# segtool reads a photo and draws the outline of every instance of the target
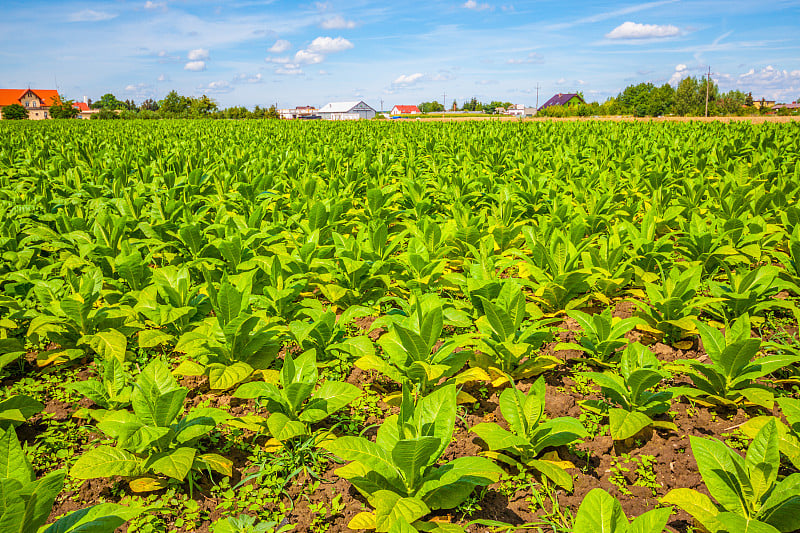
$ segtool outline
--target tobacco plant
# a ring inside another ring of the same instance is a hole
[[[471,428],[488,446],[491,452],[489,456],[514,465],[522,465],[533,468],[569,491],[572,487],[572,478],[564,469],[564,463],[541,456],[547,447],[555,447],[572,443],[589,435],[577,419],[569,417],[562,417],[548,420],[544,418],[545,396],[545,383],[541,377],[532,385],[528,395],[518,390],[513,382],[500,395],[499,401],[501,412],[508,425],[509,430],[504,429],[495,423],[483,422]]]
[[[666,412],[670,407],[670,402],[673,393],[667,390],[656,392],[648,390],[657,385],[663,380],[672,376],[660,368],[660,362],[648,348],[638,343],[632,343],[624,350],[619,367],[619,373],[609,371],[605,373],[591,372],[579,372],[602,387],[600,391],[605,401],[587,400],[581,403],[582,407],[609,417],[610,433],[614,440],[622,440],[632,437],[648,426],[666,429],[677,429],[672,422],[654,421],[651,417]]]
[[[450,443],[455,425],[457,389],[455,385],[447,385],[413,401],[410,386],[404,385],[400,414],[387,416],[378,429],[375,442],[362,437],[343,436],[323,444],[323,448],[350,463],[336,470],[337,475],[349,480],[357,490],[363,494],[375,511],[371,513],[363,513],[356,517],[381,532],[390,530],[403,524],[413,525],[432,511],[439,509],[451,509],[463,502],[476,487],[485,486],[498,480],[502,470],[487,458],[464,456],[439,464],[440,458]]]
[[[132,412],[127,410],[108,411],[97,425],[98,429],[117,442],[116,446],[101,445],[82,454],[70,470],[70,475],[80,480],[116,476],[130,476],[138,478],[131,482],[135,490],[153,490],[163,486],[154,476],[163,475],[183,482],[191,470],[201,471],[211,469],[230,476],[232,461],[214,453],[203,454],[198,450],[197,441],[210,432],[221,422],[229,418],[225,412],[215,408],[195,408],[181,415],[188,389],[179,386],[163,361],[155,358],[138,376],[131,397]]]
[[[581,327],[583,331],[578,340],[578,344],[572,343],[560,343],[556,346],[557,350],[572,349],[584,352],[588,360],[599,365],[611,365],[619,362],[619,350],[625,346],[628,342],[624,335],[633,329],[641,321],[637,318],[618,319],[612,316],[612,308],[606,308],[603,312],[592,315],[576,310],[567,311],[568,316],[574,319]]]
[[[780,419],[770,416],[760,416],[751,418],[741,426],[742,432],[749,438],[753,439],[760,429],[773,419],[777,427],[780,452],[785,455],[796,469],[800,469],[800,399],[785,397],[775,399],[789,424],[784,424]]]
[[[103,503],[84,509],[74,511],[45,527],[45,523],[52,511],[54,501],[62,489],[66,473],[62,470],[53,471],[41,478],[36,479],[34,470],[21,446],[14,429],[0,430],[0,489],[4,497],[0,500],[0,531],[23,533],[65,533],[74,532],[111,533],[146,510],[138,507],[127,507],[113,503]]]
[[[264,424],[271,436],[282,443],[296,437],[310,435],[310,425],[321,421],[349,404],[362,393],[359,388],[351,384],[326,380],[317,388],[318,377],[316,352],[312,349],[293,359],[290,354],[286,353],[277,384],[260,381],[251,382],[240,385],[233,396],[237,398],[266,400],[266,408],[271,413]]]
[[[750,320],[748,315],[744,315],[729,326],[724,333],[709,325],[698,321],[697,326],[701,333],[703,344],[711,363],[700,362],[694,359],[676,361],[675,369],[686,373],[692,381],[693,387],[681,386],[670,389],[675,396],[682,395],[711,404],[720,405],[734,408],[746,401],[771,410],[774,400],[773,389],[755,381],[760,378],[798,361],[799,357],[791,354],[778,354],[758,356],[761,346],[761,338],[751,338]]]
[[[800,526],[800,472],[783,477],[779,475],[780,462],[778,427],[771,419],[758,432],[749,447],[745,458],[715,439],[690,436],[691,449],[706,487],[716,503],[708,496],[693,489],[683,488],[674,489],[661,499],[661,503],[676,505],[692,515],[697,522],[711,532],[754,531],[768,533],[796,531]]]

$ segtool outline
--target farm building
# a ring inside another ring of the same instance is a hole
[[[50,118],[48,113],[50,105],[60,102],[57,90],[49,90],[29,89],[0,89],[0,118],[2,118],[2,108],[14,104],[20,104],[28,110],[28,118],[32,120],[41,120]]]
[[[391,111],[391,115],[417,114],[421,113],[419,109],[416,105],[395,105]]]
[[[300,119],[316,117],[317,109],[312,106],[300,106],[293,109],[281,109],[278,111],[281,118],[284,119]]]
[[[328,103],[317,112],[323,120],[347,120],[370,119],[376,117],[376,110],[371,107],[363,101],[357,101],[355,102],[336,102]]]
[[[581,104],[586,104],[582,97],[575,93],[559,93],[552,97],[539,108],[540,111],[552,106],[569,106]]]
[[[72,108],[78,109],[79,113],[76,118],[81,119],[90,119],[92,115],[99,113],[101,111],[98,109],[92,109],[86,99],[82,102],[77,102],[73,103]]]

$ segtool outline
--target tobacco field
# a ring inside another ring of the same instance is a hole
[[[165,121],[49,121],[0,125],[0,533],[208,532],[235,533],[375,531],[380,532],[790,532],[800,530],[800,124],[595,122],[342,123]]]

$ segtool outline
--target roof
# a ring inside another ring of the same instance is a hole
[[[88,104],[84,102],[74,102],[72,106],[73,107],[78,109],[83,112],[87,112],[91,110]]]
[[[372,108],[362,101],[352,101],[348,102],[332,102],[327,104],[323,107],[318,110],[319,113],[345,113],[350,112],[354,108],[360,104],[362,104],[372,110]]]
[[[793,102],[789,104],[778,104],[773,107],[773,109],[779,109],[783,108],[788,109],[800,109],[800,103]]]
[[[29,90],[35,94],[40,100],[41,106],[49,107],[52,103],[53,97],[59,102],[59,96],[57,90],[25,89],[0,89],[0,107],[2,107],[14,104],[20,104],[20,100]]]
[[[561,105],[565,105],[571,100],[576,97],[583,103],[585,103],[579,95],[575,93],[559,93],[552,97],[539,108],[540,110],[552,106]]]
[[[415,105],[395,105],[393,109],[395,108],[401,113],[420,113],[420,112],[419,108]]]

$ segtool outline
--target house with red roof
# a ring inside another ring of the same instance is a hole
[[[32,120],[41,120],[51,118],[49,115],[49,109],[51,105],[61,103],[57,90],[29,89],[0,89],[0,118],[2,118],[2,108],[14,104],[18,104],[24,107],[28,110],[28,118]]]
[[[581,96],[575,93],[558,93],[545,102],[539,109],[539,111],[552,106],[569,106],[581,104],[585,104],[585,102]]]
[[[79,111],[79,113],[76,118],[81,119],[90,119],[92,115],[100,112],[100,109],[92,109],[87,101],[81,102],[74,102],[71,106]]]
[[[391,115],[402,115],[421,114],[419,108],[415,105],[395,105],[391,111]]]

